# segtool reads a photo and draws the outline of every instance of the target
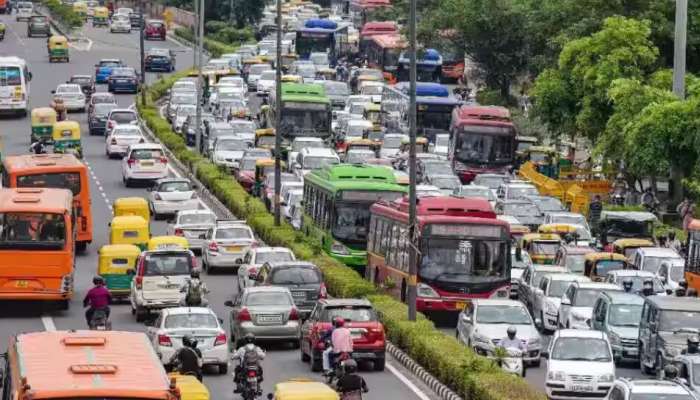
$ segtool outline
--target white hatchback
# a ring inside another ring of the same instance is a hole
[[[86,107],[86,98],[79,84],[59,84],[55,91],[52,91],[54,100],[62,100],[67,111],[84,111]]]
[[[179,211],[199,209],[199,200],[194,187],[188,179],[178,178],[167,178],[156,181],[154,186],[149,189],[149,205],[153,216],[156,220],[162,215],[173,215]]]
[[[127,152],[127,156],[122,159],[122,176],[125,186],[130,187],[132,182],[143,181],[153,181],[168,177],[168,162],[161,145],[150,143],[144,143],[142,144],[135,144],[130,146]]]
[[[129,146],[140,143],[146,142],[138,125],[128,124],[119,124],[114,127],[106,137],[105,146],[105,152],[107,157],[111,158],[116,155],[122,157],[127,153]]]

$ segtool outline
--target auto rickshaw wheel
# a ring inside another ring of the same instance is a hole
[[[86,251],[87,247],[87,242],[83,241],[77,241],[76,244],[76,252],[82,253]]]

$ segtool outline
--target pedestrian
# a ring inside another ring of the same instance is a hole
[[[594,228],[596,227],[601,215],[603,208],[603,206],[600,195],[595,195],[593,201],[589,205],[589,221],[590,225]]]
[[[695,210],[695,204],[687,197],[677,206],[676,211],[682,219],[683,228],[686,232],[690,223],[693,217]]]

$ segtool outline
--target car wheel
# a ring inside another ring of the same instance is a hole
[[[148,312],[141,307],[137,307],[135,311],[136,322],[144,322],[146,318]]]
[[[378,358],[373,361],[373,367],[374,371],[384,371],[385,367],[385,358]]]
[[[304,352],[303,347],[304,346],[299,346],[300,352],[300,358],[302,362],[306,363],[310,361],[310,359],[309,355]]]
[[[227,373],[228,371],[228,364],[226,363],[222,363],[218,365],[218,373],[222,375]]]
[[[68,300],[62,300],[57,302],[57,306],[58,310],[66,311],[68,310],[70,305],[70,301]]]

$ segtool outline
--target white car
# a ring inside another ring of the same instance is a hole
[[[231,85],[217,85],[210,95],[209,100],[209,107],[213,110],[217,109],[222,101],[238,99],[244,102],[247,102],[246,94],[242,94],[239,88],[235,86]]]
[[[516,337],[520,339],[526,350],[523,357],[525,361],[536,365],[540,365],[540,354],[542,343],[540,335],[526,307],[520,301],[510,300],[473,299],[465,309],[460,313],[456,333],[457,339],[462,343],[473,349],[477,353],[485,356],[492,355],[493,351],[501,340],[507,336],[507,329],[512,326],[517,329]]]
[[[195,210],[186,210],[178,211],[173,219],[173,223],[169,225],[167,231],[168,235],[181,236],[187,239],[191,250],[200,252],[203,240],[199,237],[204,234],[210,229],[215,227],[217,218],[215,214],[209,210],[203,209],[197,209]]]
[[[431,185],[420,184],[416,186],[416,195],[418,198],[423,197],[427,197],[442,196],[442,193],[438,187]]]
[[[186,104],[182,104],[177,107],[175,113],[175,117],[173,120],[173,129],[177,134],[182,134],[182,128],[185,121],[187,120],[188,116],[195,115],[197,109],[196,105]]]
[[[327,146],[322,139],[317,137],[295,137],[292,142],[290,151],[288,153],[287,165],[291,170],[291,167],[296,160],[298,154],[302,149],[307,147],[312,148],[323,148]]]
[[[197,348],[202,352],[202,362],[204,366],[212,365],[217,367],[220,374],[228,373],[228,346],[226,333],[214,311],[205,307],[177,307],[162,310],[158,318],[154,321],[153,326],[148,327],[146,333],[161,361],[165,366],[169,363],[179,348],[183,347],[182,341],[183,335],[192,335],[197,341]]]
[[[165,156],[164,151],[161,145],[152,143],[140,143],[129,146],[127,154],[122,160],[121,166],[123,182],[127,188],[134,182],[149,182],[168,177],[167,159]]]
[[[408,135],[400,134],[385,134],[382,142],[382,146],[380,150],[380,158],[392,158],[397,156],[399,152],[402,143],[409,140]]]
[[[376,153],[372,150],[359,148],[355,148],[349,150],[345,152],[344,162],[348,164],[365,164],[369,160],[376,158]]]
[[[122,33],[131,33],[131,24],[130,19],[128,15],[118,14],[112,15],[112,20],[110,26],[110,32],[113,33],[121,32]]]
[[[381,103],[384,85],[382,82],[374,81],[365,81],[360,83],[359,92],[362,95],[366,95],[371,97],[372,102],[377,104]]]
[[[599,293],[603,291],[623,291],[620,287],[614,284],[598,282],[581,283],[577,282],[572,282],[568,287],[562,296],[559,311],[558,326],[562,328],[586,330],[590,328],[593,306]]]
[[[591,282],[590,278],[577,274],[564,273],[560,274],[545,275],[541,281],[539,286],[534,291],[534,298],[532,308],[532,313],[537,323],[544,332],[550,332],[557,329],[559,310],[562,296],[572,282]]]
[[[669,260],[663,261],[656,272],[656,276],[664,285],[668,289],[674,290],[678,287],[681,280],[685,280],[684,271],[685,273],[685,263],[683,259],[674,258]]]
[[[247,80],[248,90],[252,91],[257,89],[257,82],[263,72],[272,70],[269,64],[252,64],[248,72]]]
[[[283,247],[256,247],[248,250],[243,258],[243,262],[239,268],[237,273],[238,277],[238,286],[240,293],[244,288],[254,286],[258,270],[264,263],[269,262],[296,261],[296,258],[290,249]]]
[[[211,159],[216,165],[228,168],[232,168],[235,167],[243,156],[244,152],[253,146],[253,142],[237,135],[226,135],[222,136],[216,137],[213,144],[213,149],[211,153]]]
[[[307,173],[314,169],[318,169],[328,165],[340,164],[340,159],[334,150],[327,148],[304,148],[298,153],[296,162],[292,166],[293,171],[299,178],[303,178]]]
[[[57,86],[56,90],[52,91],[54,100],[62,100],[67,111],[84,111],[86,107],[86,96],[82,91],[80,85],[76,84],[61,84]]]
[[[346,142],[351,140],[358,139],[362,139],[373,129],[373,125],[371,121],[360,118],[357,116],[355,116],[348,120],[344,130],[342,133]]]
[[[302,191],[304,185],[302,181],[294,181],[290,180],[288,181],[282,181],[280,187],[280,199],[283,199],[288,191],[301,189]],[[273,185],[272,190],[266,190],[265,197],[266,195],[266,199],[265,203],[271,205],[271,208],[274,207],[274,183]]]
[[[281,208],[281,213],[283,217],[289,221],[292,219],[292,207],[299,206],[303,199],[303,189],[292,189],[287,191],[282,199]]]
[[[239,76],[225,76],[221,77],[217,85],[219,87],[227,87],[228,89],[232,89],[239,94],[241,98],[247,99],[247,91],[248,93],[246,82]]]
[[[354,105],[358,104],[371,103],[372,99],[371,100],[371,96],[363,95],[350,95],[346,100],[346,104],[344,110],[350,114],[352,114],[351,109],[352,109]]]
[[[16,9],[16,21],[26,20],[28,21],[34,13],[33,8],[33,2],[23,1],[21,2],[17,2]]]
[[[615,381],[613,387],[605,398],[605,400],[669,399],[678,400],[696,400],[698,393],[696,380],[692,379],[698,373],[695,369],[697,364],[694,359],[691,367],[690,362],[680,363],[682,366],[678,377],[687,381],[687,386],[680,382],[676,382],[667,380],[638,379],[620,378]],[[697,355],[691,358],[698,359]]]
[[[604,280],[605,282],[615,284],[623,289],[623,282],[626,280],[632,280],[632,287],[631,291],[634,293],[641,293],[644,281],[651,279],[653,283],[653,288],[656,295],[663,296],[672,293],[672,289],[668,288],[665,288],[663,283],[659,278],[649,271],[642,271],[631,269],[626,269],[622,270],[609,271]]]
[[[494,207],[497,199],[493,192],[489,188],[485,186],[471,185],[462,185],[458,191],[458,196],[469,197],[479,197],[488,200],[492,207]]]
[[[163,215],[173,215],[179,211],[188,210],[195,210],[199,209],[199,200],[195,189],[189,180],[184,178],[166,178],[156,181],[153,187],[149,189],[149,205],[154,219],[158,219]]]
[[[270,91],[274,89],[276,81],[276,71],[272,70],[264,71],[260,76],[257,81],[257,95],[260,96],[269,95]]]
[[[615,368],[611,346],[605,334],[599,331],[588,331],[564,329],[555,332],[545,355],[548,359],[545,386],[546,394],[549,399],[559,400],[578,399],[595,399],[604,397],[615,379]]]
[[[145,143],[145,140],[139,126],[131,124],[117,124],[106,137],[105,146],[105,152],[108,157],[111,158],[116,155],[122,157],[126,154],[130,146],[139,143]]]
[[[203,239],[201,252],[202,256],[202,264],[205,271],[210,272],[216,268],[234,269],[236,271],[242,263],[244,254],[249,248],[257,246],[257,241],[251,228],[244,221],[236,220],[229,221],[217,221],[216,226],[208,231],[200,237]]]

